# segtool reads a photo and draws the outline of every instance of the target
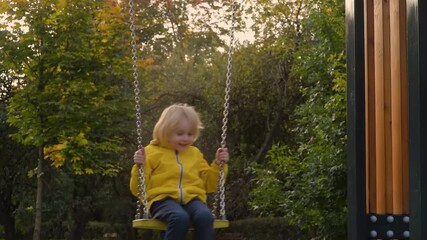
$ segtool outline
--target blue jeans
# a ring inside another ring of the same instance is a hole
[[[214,219],[212,213],[205,203],[197,199],[190,201],[187,205],[182,205],[170,198],[166,198],[166,199],[154,202],[151,207],[151,211],[154,218],[166,221],[167,225],[167,230],[161,233],[161,240],[184,240],[187,232],[191,224],[194,226],[195,232],[194,236],[196,240],[213,240],[213,223]]]

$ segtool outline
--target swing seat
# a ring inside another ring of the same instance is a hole
[[[137,220],[133,220],[132,224],[133,228],[145,229],[160,230],[166,230],[167,228],[167,224],[163,221],[156,219],[135,219]],[[215,219],[213,224],[213,228],[216,229],[225,228],[229,227],[229,221],[227,220],[221,220]],[[194,228],[190,227],[190,230]]]

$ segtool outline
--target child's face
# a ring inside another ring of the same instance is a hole
[[[177,127],[171,134],[168,139],[168,144],[169,142],[170,147],[180,152],[185,150],[190,146],[193,144],[195,136],[194,137],[193,129],[194,129],[192,125],[187,119],[182,119],[184,120],[181,120]]]

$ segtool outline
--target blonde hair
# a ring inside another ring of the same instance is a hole
[[[192,106],[185,104],[174,104],[164,109],[153,130],[153,138],[152,143],[161,145],[166,146],[168,142],[169,137],[178,126],[183,119],[188,120],[192,127],[192,132],[194,135],[194,141],[199,137],[200,131],[203,127],[199,115]]]

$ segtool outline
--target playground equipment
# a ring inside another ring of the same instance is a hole
[[[349,209],[348,222],[348,240],[377,239],[409,239],[422,240],[427,239],[427,211],[423,205],[427,196],[427,183],[423,177],[427,170],[427,128],[427,81],[427,18],[424,13],[427,12],[427,4],[419,0],[396,0],[392,1],[372,0],[346,0],[348,100],[348,205]]]
[[[139,171],[138,198],[135,219],[132,224],[134,228],[150,229],[157,230],[166,230],[167,226],[166,223],[160,220],[150,218],[149,211],[147,207],[147,201],[143,166],[140,166]],[[137,65],[137,55],[135,35],[134,2],[133,0],[129,0],[129,4],[131,39],[134,85],[136,126],[138,149],[142,148],[141,124],[140,101],[140,92]],[[230,41],[228,53],[227,71],[225,85],[224,108],[223,113],[221,141],[221,147],[226,148],[227,127],[229,107],[230,89],[231,79],[232,61],[234,41],[234,35],[236,7],[236,4],[233,0],[232,5],[232,19],[230,33]],[[226,228],[229,226],[229,222],[226,218],[225,209],[225,184],[224,167],[221,163],[220,168],[218,187],[218,190],[216,194],[212,212],[215,218],[213,228]],[[219,212],[219,216],[217,216],[217,212]],[[219,204],[219,211],[218,208],[218,202]]]

